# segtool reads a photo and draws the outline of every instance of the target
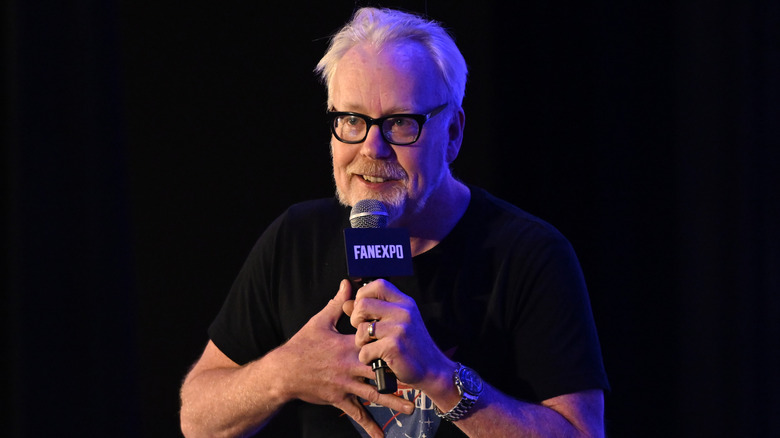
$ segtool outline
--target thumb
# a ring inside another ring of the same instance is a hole
[[[335,297],[334,296],[334,300],[341,305],[345,302],[351,299],[351,288],[352,290],[351,284],[347,279],[343,279],[340,283],[339,288]]]
[[[351,296],[351,286],[348,280],[342,280],[339,286],[339,288],[335,296],[328,303],[320,313],[326,315],[333,322],[334,326],[343,312],[342,308],[345,302],[349,300]]]

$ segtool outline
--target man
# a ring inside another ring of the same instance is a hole
[[[465,120],[462,104],[466,78],[466,64],[450,36],[438,24],[399,11],[364,8],[334,38],[318,69],[327,84],[332,133],[333,172],[339,200],[317,200],[293,206],[265,231],[250,255],[209,333],[211,340],[183,383],[181,421],[186,436],[245,436],[263,428],[272,436],[385,436],[603,436],[603,390],[608,388],[587,295],[578,263],[567,241],[546,223],[480,190],[457,181],[448,169],[460,150]],[[390,226],[409,230],[415,275],[353,285],[347,279],[342,229],[348,227],[349,207],[364,199],[378,199],[388,207]],[[400,383],[397,394],[380,394],[368,379],[375,377],[369,364],[377,357],[387,362]],[[354,334],[336,328],[343,313],[348,314]]]

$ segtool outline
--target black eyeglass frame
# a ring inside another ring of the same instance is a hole
[[[375,119],[363,114],[354,112],[343,112],[329,111],[326,113],[332,134],[340,141],[346,144],[356,144],[364,142],[368,135],[371,126],[377,125],[384,140],[391,144],[402,146],[410,145],[416,142],[419,138],[422,132],[424,124],[430,119],[445,109],[449,104],[444,103],[426,114],[411,114],[407,113],[393,114],[381,117]],[[412,141],[401,143],[389,140],[381,128],[384,122],[389,119],[401,117],[411,118],[416,121],[419,127],[416,137]],[[361,140],[344,141],[336,132],[335,119],[343,116],[351,116],[361,118],[366,124],[364,136]]]

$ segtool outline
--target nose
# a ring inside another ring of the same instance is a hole
[[[370,158],[377,159],[386,159],[393,155],[394,151],[391,144],[388,143],[381,134],[381,126],[373,125],[369,127],[367,136],[361,147],[361,154]]]

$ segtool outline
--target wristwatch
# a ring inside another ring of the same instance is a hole
[[[444,413],[434,404],[434,410],[437,415],[442,418],[449,421],[456,421],[465,417],[469,411],[477,401],[483,390],[483,382],[480,376],[473,370],[457,362],[457,368],[454,373],[454,382],[462,398],[458,404],[448,412]]]

